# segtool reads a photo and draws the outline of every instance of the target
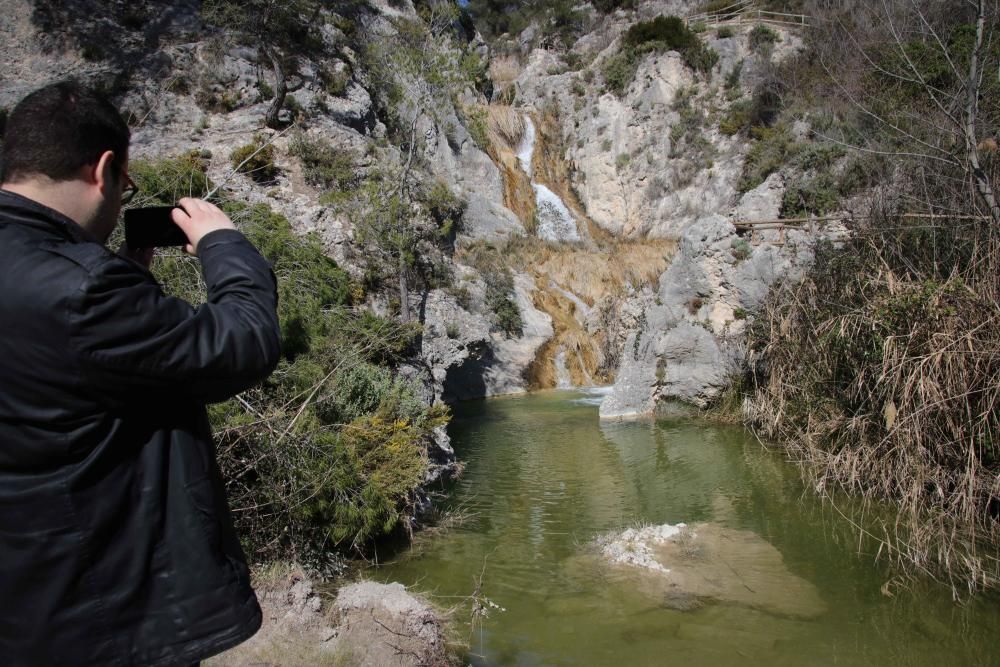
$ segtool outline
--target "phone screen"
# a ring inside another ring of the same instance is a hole
[[[126,244],[131,248],[143,248],[186,245],[189,241],[183,231],[172,221],[171,212],[176,206],[158,206],[156,207],[133,208],[124,211],[124,220]]]

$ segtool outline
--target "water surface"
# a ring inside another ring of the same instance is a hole
[[[862,552],[845,520],[805,491],[793,467],[738,429],[674,422],[603,423],[598,420],[597,397],[576,391],[556,391],[459,405],[450,431],[458,456],[468,464],[463,477],[452,487],[446,506],[469,517],[455,528],[420,536],[413,548],[370,574],[381,581],[400,581],[454,611],[455,624],[468,636],[474,665],[684,665],[999,665],[1000,604],[994,599],[957,607],[944,589],[919,583],[888,598],[879,591],[889,575],[872,554]],[[634,525],[705,521],[728,529],[752,531],[778,549],[789,572],[814,585],[826,609],[817,617],[803,618],[721,601],[683,612],[671,607],[640,573],[601,565],[588,546],[596,535]],[[471,595],[489,611],[481,623],[471,624]]]

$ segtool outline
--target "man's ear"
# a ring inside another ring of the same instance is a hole
[[[107,150],[102,153],[91,174],[95,183],[102,191],[106,196],[113,190],[117,183],[118,178],[115,172],[115,155],[113,151]]]

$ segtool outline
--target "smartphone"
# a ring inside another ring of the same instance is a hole
[[[181,229],[172,221],[171,212],[176,206],[158,206],[154,207],[134,208],[124,211],[125,237],[128,248],[143,248],[187,245],[189,241]]]

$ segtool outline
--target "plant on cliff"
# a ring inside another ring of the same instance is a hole
[[[420,199],[428,192],[416,182],[420,148],[428,136],[417,130],[422,119],[442,126],[455,107],[455,100],[463,93],[475,88],[479,78],[485,75],[485,67],[476,54],[453,39],[453,22],[459,17],[459,8],[447,2],[434,4],[436,18],[426,21],[394,18],[395,39],[373,40],[362,54],[372,80],[377,103],[403,156],[403,164],[391,177],[371,179],[359,196],[361,219],[358,227],[362,242],[370,252],[366,257],[373,278],[379,282],[394,279],[398,286],[400,318],[405,323],[411,318],[410,291],[414,285],[443,284],[449,280],[442,272],[446,265],[423,251],[431,230],[439,240],[451,236],[451,231],[438,233],[448,220],[449,228],[454,227],[458,216],[432,220],[432,226],[425,225],[426,216],[411,214],[416,209],[426,211]]]
[[[252,142],[236,148],[230,154],[230,161],[234,171],[245,174],[258,183],[266,183],[273,182],[279,171],[275,164],[275,149],[273,143],[269,143],[263,135],[257,134]]]
[[[224,200],[217,202],[272,264],[278,283],[283,352],[279,367],[266,382],[209,409],[234,516],[248,552],[256,559],[295,558],[319,565],[331,549],[364,551],[370,541],[406,525],[405,518],[414,512],[414,490],[424,479],[431,430],[447,422],[447,411],[421,404],[414,387],[394,373],[391,367],[410,352],[416,330],[350,307],[353,291],[349,276],[324,254],[318,239],[294,235],[287,220],[267,207]],[[192,155],[174,159],[132,162],[129,170],[145,195],[141,205],[170,204],[183,194],[202,196],[211,188],[202,162]],[[160,250],[152,268],[168,292],[197,304],[206,296],[196,261],[179,251]]]
[[[271,64],[274,82],[272,102],[264,116],[267,127],[277,128],[281,125],[280,112],[285,107],[287,94],[301,88],[305,81],[298,73],[300,54],[321,49],[322,42],[319,32],[323,3],[313,0],[287,0],[280,2],[269,0],[205,0],[201,8],[201,15],[207,23],[232,32],[261,51]]]
[[[605,60],[602,71],[607,88],[619,96],[623,95],[633,80],[640,63],[646,55],[670,50],[679,51],[686,64],[697,72],[710,74],[719,58],[718,54],[702,42],[698,35],[688,28],[681,18],[674,16],[660,16],[652,20],[640,22],[631,26],[621,38],[619,51]]]

